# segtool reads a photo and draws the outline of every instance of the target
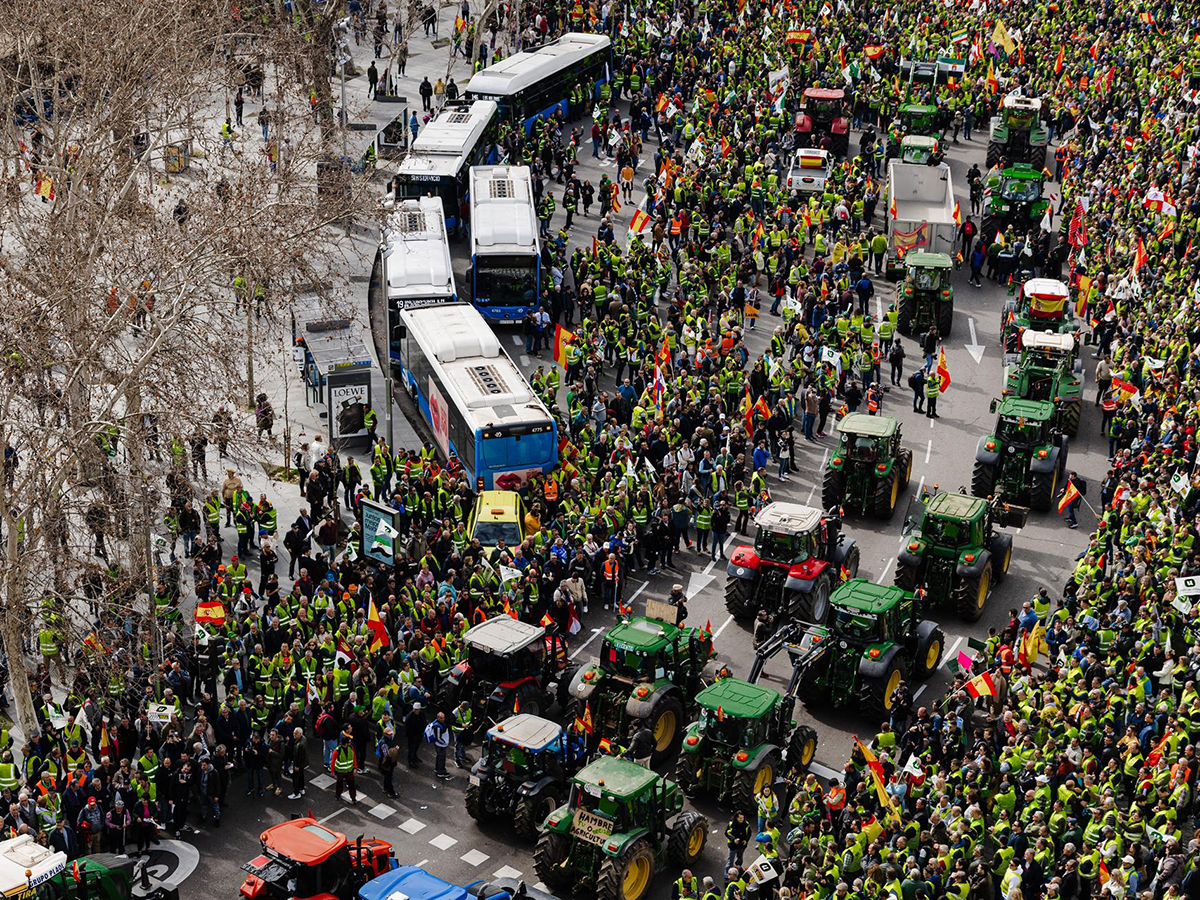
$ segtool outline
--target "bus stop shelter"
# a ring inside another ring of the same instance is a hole
[[[330,445],[336,447],[366,438],[368,434],[364,418],[372,403],[372,380],[373,360],[370,352],[360,335],[361,329],[353,319],[332,314],[326,302],[316,297],[298,299],[292,311],[292,335],[296,359],[305,384],[307,405],[315,408],[326,427]]]

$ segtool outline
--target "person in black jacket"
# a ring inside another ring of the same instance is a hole
[[[734,818],[729,822],[725,834],[727,839],[728,853],[726,864],[726,870],[736,866],[740,868],[743,864],[743,856],[751,835],[751,828],[744,811],[738,810]]]

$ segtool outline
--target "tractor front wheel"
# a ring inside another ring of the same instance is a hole
[[[553,832],[543,831],[538,838],[534,853],[534,867],[539,879],[551,888],[568,888],[576,881],[575,874],[567,864],[569,860],[571,844],[569,836]]]
[[[953,322],[953,298],[938,301],[937,316],[937,322],[939,338],[946,339],[951,333]]]
[[[1058,481],[1058,467],[1048,473],[1034,473],[1031,478],[1030,489],[1030,508],[1040,512],[1048,512],[1052,507]]]
[[[684,728],[684,713],[682,704],[674,697],[669,696],[662,699],[654,708],[645,723],[651,730],[655,741],[652,757],[652,763],[657,764],[662,762],[678,749],[681,742]]]
[[[900,471],[902,479],[901,488],[906,489],[910,486],[913,464],[913,454],[911,450],[907,449],[901,449],[897,455],[896,463]]]
[[[536,840],[546,819],[560,804],[560,798],[548,788],[537,794],[520,796],[517,801],[514,813],[514,829],[519,836],[529,841]]]
[[[685,867],[691,866],[699,859],[706,842],[708,830],[708,821],[704,816],[694,811],[685,811],[677,818],[670,831],[667,850],[668,859],[676,866]]]
[[[833,468],[827,468],[824,477],[822,487],[822,507],[827,510],[839,507],[843,501],[846,480],[845,473]]]
[[[1036,170],[1041,170],[1045,168],[1046,153],[1047,149],[1045,145],[1040,145],[1029,148],[1029,162],[1032,168]]]
[[[994,465],[976,460],[974,464],[971,485],[971,493],[978,497],[987,498],[993,494],[995,487],[996,471]]]
[[[465,803],[468,814],[478,822],[484,822],[488,817],[482,784],[469,784],[465,793]]]
[[[894,579],[894,585],[908,592],[915,592],[919,582],[919,566],[898,560],[895,572]]]
[[[1006,533],[998,533],[993,536],[990,548],[990,552],[993,565],[993,580],[996,585],[1001,584],[1007,576],[1012,557],[1013,537]]]
[[[913,333],[913,321],[915,318],[915,303],[912,297],[902,297],[899,305],[897,321],[897,328],[902,334],[909,335]]]
[[[842,564],[849,573],[849,578],[857,578],[860,564],[860,552],[857,544],[851,547]]]
[[[989,561],[983,568],[978,575],[960,579],[954,588],[954,602],[960,616],[963,620],[970,622],[978,621],[983,613],[991,586],[991,562]]]
[[[735,577],[730,577],[727,582],[725,594],[726,607],[736,620],[744,620],[755,615],[757,611],[757,604],[753,602],[753,582]]]
[[[757,807],[757,796],[764,786],[773,785],[776,777],[780,772],[780,757],[778,751],[770,751],[764,755],[757,766],[736,771],[731,792],[733,808],[745,811],[748,817],[755,814]]]
[[[985,214],[982,220],[980,235],[989,245],[994,242],[1001,223],[999,217],[989,214]]]
[[[1004,145],[989,141],[986,153],[986,165],[989,169],[996,165],[1003,154],[1004,149]]]
[[[795,617],[805,623],[821,625],[825,623],[829,610],[829,597],[831,592],[830,579],[823,575],[818,577],[808,593],[797,593],[793,611]]]
[[[806,771],[814,760],[818,741],[818,736],[816,730],[806,725],[799,725],[793,731],[789,739],[786,754],[789,767],[798,766]]]
[[[890,520],[894,514],[900,494],[901,475],[894,463],[892,470],[886,477],[877,479],[874,490],[872,506],[875,517],[884,520]]]
[[[1082,403],[1078,401],[1067,402],[1063,417],[1063,431],[1071,438],[1075,438],[1078,434],[1081,415]]]
[[[864,710],[869,720],[878,722],[889,718],[893,705],[893,693],[904,677],[903,661],[896,656],[881,675],[868,680],[865,685]]]
[[[692,796],[696,793],[702,772],[703,761],[699,753],[681,753],[677,761],[675,772],[675,781],[686,796]]]
[[[935,627],[929,634],[926,639],[919,644],[915,664],[915,677],[922,679],[932,676],[941,660],[942,651],[945,644],[944,635],[940,628]]]
[[[647,893],[657,869],[654,851],[646,838],[635,840],[619,857],[603,857],[596,880],[596,900],[640,900]]]

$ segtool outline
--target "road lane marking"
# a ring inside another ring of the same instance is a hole
[[[840,778],[843,773],[838,772],[820,763],[813,761],[808,767],[811,772],[819,777],[828,781],[834,778]]]
[[[331,813],[322,819],[318,820],[318,824],[323,824],[329,821],[333,818],[337,816],[346,811],[344,807],[336,810]]]
[[[416,868],[420,868],[426,865],[429,861],[428,859],[424,859],[417,863],[416,864]]]
[[[957,662],[957,658],[956,653],[957,649],[963,640],[962,636],[958,636],[946,650],[946,657],[942,665],[948,668],[951,662]]]
[[[887,562],[881,574],[877,579],[877,584],[882,584],[890,569],[895,560],[895,557],[890,557]]]
[[[410,835],[415,835],[426,827],[426,823],[421,822],[414,818],[410,818],[398,826],[401,830]]]
[[[709,575],[712,570],[715,566],[717,561],[716,559],[712,559],[702,572],[703,575]],[[723,548],[720,549],[723,551]]]
[[[924,461],[927,465],[930,461],[931,454],[932,448],[932,438],[927,443],[927,448]]]
[[[444,833],[442,833],[428,842],[428,843],[440,850],[446,850],[458,843],[458,840]]]
[[[913,696],[914,701],[919,698],[929,685],[926,683],[919,686],[919,687],[915,692]]]
[[[573,659],[579,655],[596,637],[599,634],[603,631],[603,629],[593,628],[591,637],[577,648],[574,652],[570,654],[570,658]]]
[[[733,620],[733,616],[729,615],[727,618],[712,636],[711,640],[715,643],[716,638],[718,637]]]
[[[816,484],[810,490],[805,502],[805,505],[811,505],[811,501],[816,489]]]
[[[522,345],[522,339],[520,335],[516,335],[512,335],[512,340],[515,345],[520,346]]]
[[[926,476],[922,475],[919,480],[918,489],[915,496],[920,497],[922,492],[925,481],[925,477]]]

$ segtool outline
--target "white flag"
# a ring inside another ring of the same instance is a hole
[[[511,580],[522,578],[523,574],[519,569],[509,567],[501,564],[500,566],[501,584],[503,584]]]
[[[1045,214],[1041,222],[1041,230],[1048,233],[1052,231],[1052,219],[1049,206],[1048,205]]]

